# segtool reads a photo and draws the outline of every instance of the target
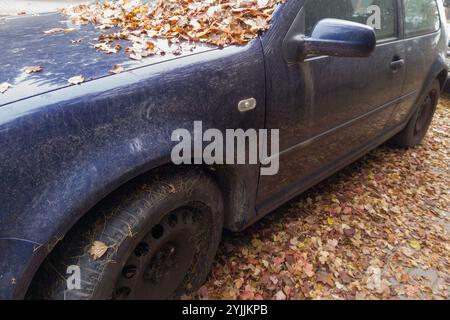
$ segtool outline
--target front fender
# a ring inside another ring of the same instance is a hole
[[[44,254],[44,247],[40,244],[29,240],[12,238],[0,238],[0,300],[22,299],[24,296],[29,282],[25,280],[31,278],[33,273],[31,266],[27,263],[34,257],[38,258]]]

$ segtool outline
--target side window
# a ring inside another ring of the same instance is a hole
[[[436,0],[404,0],[405,6],[405,32],[407,36],[422,34],[439,30],[440,24],[439,12],[438,7]]]
[[[333,18],[352,21],[368,25],[374,27],[378,40],[396,37],[397,33],[396,24],[396,0],[308,0],[305,5],[306,29],[306,35],[311,36],[314,26],[321,20],[327,18]]]

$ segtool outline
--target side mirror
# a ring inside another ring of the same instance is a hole
[[[286,58],[290,63],[302,61],[309,55],[323,55],[341,57],[368,57],[374,50],[376,46],[376,35],[374,29],[366,25],[344,20],[332,19],[323,19],[315,27],[310,38],[302,35],[297,35],[286,42],[285,53]]]

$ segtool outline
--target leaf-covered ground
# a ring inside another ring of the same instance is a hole
[[[270,215],[245,232],[226,235],[220,249],[208,282],[191,298],[206,299],[448,299],[450,291],[449,227],[450,223],[450,101],[448,97],[441,100],[432,128],[421,146],[408,150],[397,150],[383,146]]]

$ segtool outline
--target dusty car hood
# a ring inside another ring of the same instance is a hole
[[[68,79],[81,74],[88,81],[111,75],[109,71],[116,64],[122,65],[126,70],[130,70],[148,65],[170,60],[216,49],[203,45],[199,45],[191,52],[176,56],[169,54],[145,58],[141,61],[131,61],[123,50],[116,54],[108,54],[96,51],[93,47],[95,40],[102,32],[91,25],[83,26],[74,26],[63,16],[57,13],[52,13],[33,16],[10,17],[0,23],[0,83],[7,82],[14,86],[0,96],[0,106],[30,97],[69,86]],[[53,28],[77,28],[73,32],[49,34],[43,32]],[[23,70],[28,66],[41,66],[44,71],[27,75]],[[81,39],[81,43],[71,43],[71,41]],[[161,45],[166,45],[167,41],[161,40]]]

